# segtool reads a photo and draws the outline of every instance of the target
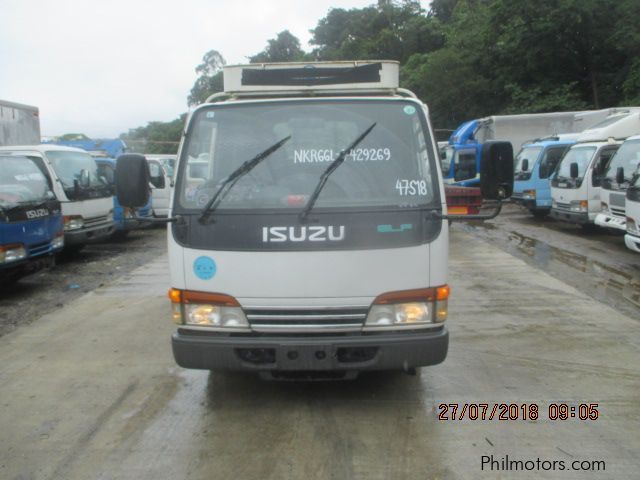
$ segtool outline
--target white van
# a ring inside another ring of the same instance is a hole
[[[170,205],[171,189],[173,185],[173,174],[175,166],[176,155],[159,155],[145,155],[149,165],[151,178],[150,186],[151,188],[152,205],[153,215],[156,217],[167,217]]]
[[[582,132],[577,139],[575,144],[565,153],[551,179],[551,189],[552,203],[551,216],[556,219],[591,227],[601,210],[601,184],[604,177],[604,172],[624,139],[638,132],[637,111],[621,110]]]
[[[4,155],[14,155],[25,156],[32,159],[51,182],[51,188],[60,202],[64,221],[64,245],[67,250],[79,249],[89,241],[108,237],[114,231],[113,210],[113,192],[111,187],[98,176],[97,164],[89,153],[81,149],[50,144],[0,147],[0,152]]]
[[[211,97],[191,113],[179,152],[168,238],[173,318],[178,327],[171,341],[176,362],[186,368],[252,370],[275,376],[287,371],[339,375],[374,369],[409,369],[442,362],[447,354],[448,236],[447,209],[438,154],[426,106],[410,92],[398,88],[398,63],[373,61],[299,64],[265,64],[225,67],[225,93]],[[118,197],[123,204],[133,206],[146,200],[148,175],[144,158],[131,155],[117,159]],[[513,190],[513,155],[511,145],[496,141],[487,151],[487,170],[506,172],[506,182],[483,178],[484,190],[491,199]]]

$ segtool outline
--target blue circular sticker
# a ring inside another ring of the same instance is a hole
[[[416,108],[415,107],[410,105],[405,105],[403,111],[404,109],[404,113],[408,115],[412,115],[415,114],[416,110]]]
[[[196,259],[193,264],[193,270],[195,275],[199,278],[203,280],[208,280],[214,277],[217,271],[217,267],[215,261],[209,257],[201,256]]]

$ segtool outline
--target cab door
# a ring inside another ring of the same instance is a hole
[[[162,165],[157,160],[148,160],[150,175],[150,186],[152,190],[152,207],[154,216],[159,217],[164,217],[168,216],[170,196],[170,180]]]

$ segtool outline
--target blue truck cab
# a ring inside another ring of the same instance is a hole
[[[578,134],[561,134],[544,138],[524,144],[514,160],[514,188],[512,200],[530,210],[533,215],[542,217],[550,213],[552,204],[550,178],[556,167],[566,152],[576,141]]]
[[[60,204],[51,188],[51,180],[46,172],[42,171],[35,162],[24,156],[0,156],[0,281],[15,280],[23,276],[54,264],[54,254],[60,251],[64,245],[63,219]]]
[[[444,183],[459,186],[475,186],[479,185],[479,173],[478,166],[480,162],[482,151],[482,144],[476,141],[474,134],[478,127],[478,120],[472,120],[462,124],[453,132],[449,138],[448,144],[441,151],[441,165]]]
[[[114,206],[113,210],[115,229],[113,235],[116,238],[125,238],[131,230],[143,227],[145,222],[136,219],[139,218],[152,218],[152,211],[151,196],[145,206],[134,211],[121,205],[118,201],[116,196],[113,197]],[[112,187],[115,195],[115,173],[116,159],[107,157],[94,157],[98,167],[98,175]]]

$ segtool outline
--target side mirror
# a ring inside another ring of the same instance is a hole
[[[574,162],[570,164],[570,176],[573,180],[574,179],[578,178],[579,174],[579,171],[578,164]]]
[[[491,200],[502,200],[510,197],[513,191],[514,175],[513,148],[510,142],[500,141],[488,141],[483,144],[480,171],[480,186],[483,198]]]
[[[85,188],[90,186],[90,174],[88,170],[84,169],[82,169],[80,173],[80,176],[79,183],[82,188]]]
[[[616,181],[619,185],[620,184],[624,183],[625,178],[624,173],[624,167],[618,167],[617,171],[616,172]]]
[[[529,163],[527,158],[526,158],[522,160],[521,171],[523,172],[527,172],[529,169]]]
[[[123,206],[131,208],[139,208],[144,206],[148,203],[149,197],[149,189],[150,175],[148,163],[143,155],[137,154],[125,154],[117,157],[115,177],[116,193],[119,203]]]

